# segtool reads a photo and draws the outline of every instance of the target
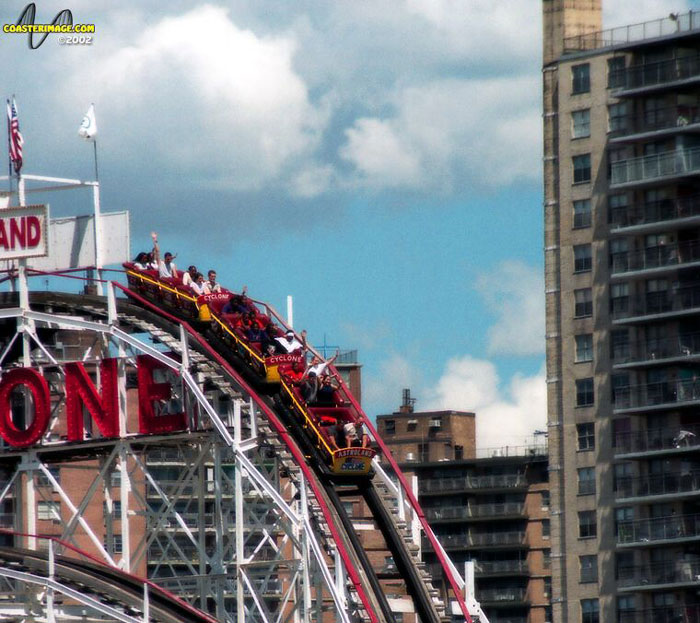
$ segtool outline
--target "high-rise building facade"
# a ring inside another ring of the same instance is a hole
[[[403,402],[397,413],[377,416],[378,431],[406,475],[416,477],[419,501],[439,541],[461,572],[466,561],[474,561],[476,598],[492,623],[545,623],[551,621],[550,599],[551,591],[549,498],[546,444],[476,450],[475,413],[450,410],[415,412],[408,390],[404,390]],[[422,558],[443,598],[447,598],[447,588],[437,556],[431,544],[425,539],[422,544]]]
[[[700,359],[700,14],[674,14],[652,22],[602,31],[600,0],[543,0],[544,185],[548,411],[552,513],[553,614],[555,623],[643,623],[700,620]]]

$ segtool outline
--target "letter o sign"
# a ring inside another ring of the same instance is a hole
[[[50,395],[47,381],[37,372],[28,368],[15,368],[4,374],[0,383],[0,436],[13,447],[25,447],[36,443],[41,437],[48,426],[50,415]],[[19,429],[12,420],[12,416],[10,403],[12,391],[19,386],[25,386],[32,395],[34,406],[34,415],[33,419],[26,429]]]

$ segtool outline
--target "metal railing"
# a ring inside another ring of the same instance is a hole
[[[616,127],[610,130],[609,135],[613,137],[627,136],[638,133],[651,132],[675,128],[682,128],[689,125],[700,123],[700,107],[694,106],[672,106],[658,109],[638,114],[629,114],[616,118]]]
[[[640,543],[696,537],[700,536],[700,514],[678,516],[673,515],[659,518],[650,518],[618,522],[617,544],[623,544]]]
[[[525,531],[511,531],[509,532],[475,533],[451,534],[436,535],[438,539],[445,549],[463,547],[475,547],[490,546],[513,545],[522,545],[525,541]],[[428,549],[429,544],[425,543]]]
[[[491,488],[515,488],[527,486],[527,480],[523,474],[507,474],[505,475],[467,476],[456,478],[440,478],[426,479],[419,482],[419,491],[422,493],[430,493],[465,490]]]
[[[611,177],[610,182],[611,186],[629,183],[700,172],[700,148],[695,147],[670,151],[622,160],[611,163]]]
[[[612,230],[691,217],[700,215],[700,195],[695,195],[673,199],[666,199],[645,203],[610,208],[610,226]]]
[[[622,343],[614,345],[612,355],[613,362],[617,364],[638,361],[642,362],[681,357],[689,357],[700,353],[700,333],[690,333],[666,338],[643,340],[630,343]]]
[[[476,458],[490,458],[516,456],[518,457],[527,456],[548,456],[548,445],[544,443],[533,444],[516,446],[507,446],[484,448],[478,448],[476,451]]]
[[[672,243],[650,247],[640,251],[630,251],[611,254],[612,266],[612,274],[618,274],[632,271],[645,270],[680,265],[700,261],[700,240],[694,240],[677,243]]]
[[[618,499],[664,495],[692,492],[700,493],[700,470],[690,470],[683,472],[671,472],[637,477],[619,478],[616,483],[614,496]]]
[[[502,589],[493,589],[477,590],[476,595],[477,599],[481,602],[524,602],[526,598],[526,588],[504,588]]]
[[[700,583],[700,561],[673,560],[667,562],[618,568],[618,587],[683,583],[687,582]]]
[[[700,14],[691,12],[635,24],[564,38],[564,52],[573,52],[590,50],[617,45],[621,45],[637,41],[671,35],[700,28]]]
[[[700,54],[690,56],[684,56],[648,63],[639,64],[611,71],[609,76],[610,86],[619,89],[631,89],[655,86],[692,78],[700,76]]]
[[[663,291],[653,292],[635,296],[629,296],[611,300],[613,318],[618,319],[640,316],[669,313],[689,310],[700,307],[700,285],[694,283],[672,288]]]
[[[700,604],[678,604],[673,606],[661,607],[647,609],[621,610],[618,613],[618,623],[700,623]]]
[[[521,503],[502,503],[500,504],[487,504],[469,505],[461,507],[450,506],[426,508],[425,511],[426,517],[431,520],[444,520],[474,518],[493,517],[513,515],[523,515],[525,506]]]
[[[479,561],[475,563],[475,573],[478,575],[505,574],[520,574],[529,572],[529,567],[527,561],[523,560],[499,560],[497,561]]]
[[[620,454],[655,451],[671,449],[677,449],[700,446],[700,425],[685,425],[681,428],[674,428],[670,427],[622,433],[618,433],[615,437],[615,453]]]
[[[613,409],[623,409],[649,407],[660,405],[690,403],[700,400],[700,379],[692,378],[680,380],[656,382],[637,385],[633,385],[616,388],[613,400]]]

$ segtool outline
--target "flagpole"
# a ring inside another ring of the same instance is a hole
[[[11,202],[12,186],[12,170],[11,147],[11,140],[10,136],[11,132],[11,122],[9,114],[7,116],[7,133],[8,155],[8,190],[10,194],[10,200]],[[7,98],[7,110],[9,113],[10,102]]]

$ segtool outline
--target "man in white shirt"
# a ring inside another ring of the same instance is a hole
[[[307,375],[311,372],[314,372],[316,376],[320,378],[326,371],[329,365],[331,365],[337,358],[339,354],[339,350],[337,350],[334,356],[327,361],[323,361],[320,357],[314,356],[311,361],[304,374]]]
[[[207,285],[211,293],[216,293],[221,292],[221,288],[220,284],[216,280],[217,275],[215,270],[208,270],[208,276]]]
[[[173,261],[175,257],[172,253],[168,252],[165,253],[161,261],[160,250],[156,232],[151,233],[154,245],[153,252],[154,259],[158,266],[159,274],[160,278],[178,278],[178,271]]]
[[[302,336],[302,342],[299,341],[292,330],[288,330],[284,336],[276,338],[276,341],[279,346],[278,350],[283,350],[281,351],[288,354],[305,348],[305,343],[306,331],[302,331],[301,338]]]

